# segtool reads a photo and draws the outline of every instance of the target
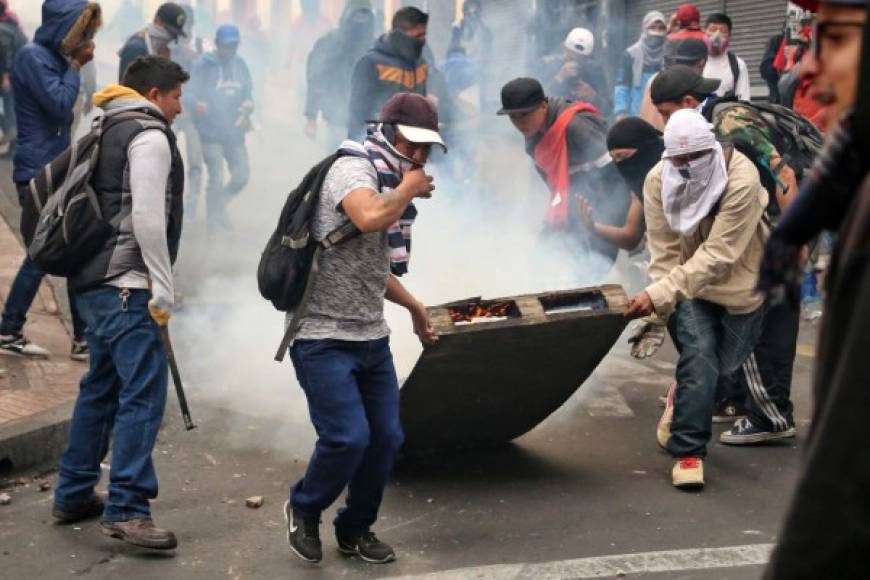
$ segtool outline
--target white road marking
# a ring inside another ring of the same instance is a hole
[[[604,556],[539,563],[497,565],[457,569],[418,575],[410,575],[395,578],[391,580],[515,580],[531,578],[538,580],[576,580],[611,577],[621,574],[657,573],[728,568],[763,565],[768,561],[773,544],[753,544],[749,545],[715,548],[699,548]]]

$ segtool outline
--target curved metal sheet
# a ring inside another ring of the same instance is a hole
[[[627,298],[621,286],[610,286],[498,299],[515,301],[522,315],[507,320],[455,326],[450,318],[448,308],[462,303],[458,302],[430,308],[430,314],[440,337],[440,342],[425,349],[401,390],[401,414],[407,452],[446,448],[491,446],[511,440],[531,430],[567,401],[598,365],[624,329]],[[594,309],[572,311],[565,308],[572,295],[587,301]],[[556,299],[545,309],[547,297]]]

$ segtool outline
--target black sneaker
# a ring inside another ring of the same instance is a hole
[[[89,348],[87,342],[83,339],[74,339],[72,342],[70,357],[73,360],[87,363],[89,354]]]
[[[290,549],[305,562],[316,563],[322,561],[322,546],[319,534],[319,519],[315,520],[308,518],[303,518],[294,513],[288,499],[284,505],[284,516],[288,526],[287,539]]]
[[[336,529],[336,537],[338,545],[338,549],[342,554],[349,555],[358,555],[364,562],[379,564],[384,564],[395,560],[396,558],[393,548],[378,539],[374,533],[370,531],[359,533],[344,535]]]
[[[720,442],[725,444],[738,445],[755,444],[773,440],[795,437],[796,431],[793,425],[784,430],[778,431],[771,431],[760,428],[755,425],[747,418],[742,418],[729,430],[722,433],[720,437]]]
[[[715,423],[732,423],[745,417],[745,410],[743,406],[729,400],[723,400],[715,407],[712,422]]]
[[[14,335],[0,335],[0,350],[6,351],[24,356],[36,358],[48,358],[50,353],[45,349],[29,341],[24,335],[19,333]]]

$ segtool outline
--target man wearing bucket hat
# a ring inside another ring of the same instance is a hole
[[[870,504],[865,500],[870,486],[870,457],[861,448],[870,435],[865,411],[870,407],[870,367],[866,360],[870,339],[866,329],[870,323],[870,196],[868,169],[870,126],[870,29],[867,0],[794,1],[798,6],[817,12],[814,46],[802,63],[801,74],[811,82],[810,95],[827,106],[832,116],[826,144],[797,198],[774,231],[764,255],[760,284],[766,291],[794,285],[799,273],[799,248],[822,229],[838,230],[838,242],[829,266],[823,317],[819,334],[815,368],[812,426],[806,442],[803,471],[765,576],[766,580],[833,578],[866,578],[870,573],[866,550],[870,542]]]
[[[169,45],[180,37],[185,37],[186,13],[180,5],[172,2],[167,2],[159,6],[152,22],[129,38],[118,52],[120,58],[119,69],[119,83],[123,78],[127,67],[139,56],[154,55],[170,59],[170,49]]]
[[[658,442],[674,457],[673,486],[699,488],[705,484],[703,462],[711,434],[713,403],[719,374],[731,374],[747,359],[760,335],[765,308],[763,296],[755,291],[759,259],[769,231],[761,219],[768,200],[751,160],[731,148],[723,149],[700,113],[686,108],[671,115],[664,132],[665,152],[663,160],[648,174],[644,188],[644,209],[651,260],[649,271],[653,283],[630,301],[626,316],[633,319],[654,314],[666,320],[673,315],[680,349],[673,400],[673,415],[669,430],[658,432]]]
[[[411,225],[417,213],[412,200],[432,197],[433,181],[423,170],[433,144],[446,148],[438,130],[438,113],[433,103],[421,95],[401,93],[389,98],[362,145],[349,139],[342,143],[339,157],[327,172],[313,220],[312,236],[318,240],[350,221],[361,233],[323,253],[308,304],[293,338],[290,354],[318,436],[314,451],[303,478],[292,487],[283,511],[288,523],[288,541],[292,551],[307,562],[319,562],[323,557],[319,531],[320,515],[348,488],[346,506],[340,509],[333,523],[339,551],[375,564],[395,560],[395,550],[377,538],[370,528],[377,520],[382,497],[403,438],[399,414],[399,387],[388,340],[389,331],[383,314],[385,298],[409,310],[415,332],[425,343],[437,340],[424,305],[406,290],[397,277],[408,271]]]

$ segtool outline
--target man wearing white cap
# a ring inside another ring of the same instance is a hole
[[[594,35],[590,30],[578,27],[571,30],[564,39],[562,54],[546,58],[544,62],[545,70],[541,78],[548,79],[546,87],[547,95],[588,102],[595,106],[603,114],[608,114],[610,109],[606,80],[601,66],[593,56],[595,45]]]
[[[376,537],[370,527],[376,522],[384,490],[403,439],[399,413],[399,387],[389,343],[389,329],[383,315],[385,299],[408,309],[415,333],[426,343],[437,341],[425,306],[403,287],[398,277],[408,271],[411,225],[417,213],[413,200],[432,197],[434,180],[423,171],[433,144],[447,150],[438,131],[438,110],[425,96],[400,92],[389,99],[362,144],[347,139],[341,146],[338,157],[326,174],[312,226],[312,235],[320,242],[350,221],[360,234],[324,252],[309,301],[292,336],[291,356],[318,438],[304,477],[292,487],[283,511],[288,523],[287,537],[291,550],[307,562],[318,562],[323,558],[319,530],[320,516],[347,488],[346,505],[338,510],[334,523],[338,550],[371,563],[386,563],[395,559],[394,549]]]
[[[649,273],[654,282],[630,302],[626,316],[632,318],[656,314],[663,319],[676,316],[677,337],[682,346],[677,367],[671,428],[659,434],[659,442],[677,460],[671,476],[676,487],[700,487],[704,485],[703,460],[711,433],[714,395],[719,374],[734,372],[749,356],[762,330],[765,298],[755,290],[760,257],[769,232],[762,219],[769,198],[751,161],[734,149],[723,150],[701,113],[686,108],[672,114],[664,131],[665,151],[662,161],[649,173],[644,186],[644,207],[651,261]]]

